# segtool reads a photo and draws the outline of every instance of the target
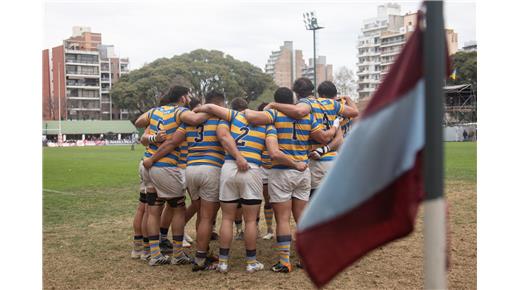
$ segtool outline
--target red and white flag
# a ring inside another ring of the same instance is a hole
[[[330,281],[334,276],[370,251],[384,244],[412,233],[419,205],[424,196],[421,162],[423,149],[425,145],[425,84],[423,70],[423,32],[417,28],[411,36],[387,76],[381,84],[348,138],[344,142],[343,146],[334,164],[306,209],[298,226],[296,244],[298,252],[312,281],[320,288]]]

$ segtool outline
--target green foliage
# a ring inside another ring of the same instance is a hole
[[[114,103],[119,107],[142,113],[158,104],[158,98],[166,92],[171,85],[183,85],[191,88],[194,94],[200,97],[214,89],[223,91],[227,96],[229,100],[235,97],[244,97],[249,101],[253,101],[263,94],[265,90],[275,86],[272,78],[260,69],[247,62],[236,60],[231,56],[215,50],[198,49],[191,52],[169,58],[160,58],[149,64],[122,77],[119,82],[115,84],[111,92]]]
[[[468,84],[472,84],[473,88],[476,93],[477,89],[477,52],[475,51],[468,52],[464,51],[460,51],[452,56],[452,68],[456,70],[456,80],[449,78],[447,82],[449,85]]]

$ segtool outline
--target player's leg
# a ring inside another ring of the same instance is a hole
[[[207,259],[208,255],[209,245],[211,237],[212,225],[214,218],[215,213],[218,209],[218,202],[208,201],[201,198],[200,217],[200,221],[199,225],[197,229],[197,250],[195,258],[195,263],[193,267],[193,271],[208,270],[213,269],[211,262]]]
[[[150,257],[150,248],[148,230],[147,231],[148,225],[147,226],[148,221],[148,217],[149,213],[148,204],[145,204],[143,217],[141,225],[141,229],[143,236],[143,252],[141,255],[141,260],[148,260]]]
[[[220,204],[222,211],[222,218],[220,230],[219,245],[219,261],[218,270],[221,272],[227,272],[229,267],[228,268],[229,252],[230,248],[233,238],[233,224],[236,216],[238,200],[232,200],[230,201],[222,201]]]
[[[283,202],[273,202],[272,204],[276,221],[276,250],[278,253],[279,260],[271,269],[276,272],[290,272],[292,269],[290,261],[290,251],[292,236],[291,237],[290,221],[292,202],[291,200]]]
[[[269,176],[269,180],[268,189],[270,198],[270,202],[273,208],[276,222],[276,249],[278,253],[278,262],[270,269],[275,272],[280,272],[287,273],[293,270],[290,261],[290,250],[292,238],[290,224],[290,220],[292,205],[291,195],[293,190],[294,182],[289,174],[291,170],[282,170],[272,169]]]
[[[169,258],[161,254],[159,245],[160,239],[159,235],[160,233],[160,218],[164,204],[164,200],[159,199],[157,193],[147,193],[148,211],[148,218],[147,223],[148,237],[150,245],[150,258],[149,265],[153,266],[158,265],[169,263]]]
[[[297,224],[299,222],[301,215],[306,206],[308,202],[311,190],[311,174],[309,169],[307,169],[303,172],[298,172],[291,169],[291,174],[290,178],[296,182],[296,185],[293,191],[292,196],[293,201],[292,206],[292,210],[293,216]]]
[[[260,199],[256,200],[242,200],[243,213],[245,224],[245,231],[244,236],[246,252],[246,260],[247,264],[246,271],[250,272],[254,272],[263,269],[263,265],[257,261],[256,254],[257,225],[256,221],[260,210],[261,200]]]
[[[160,248],[162,253],[165,254],[171,254],[173,250],[173,246],[172,244],[168,239],[168,232],[172,222],[173,214],[173,208],[166,206],[164,206],[161,216],[160,225]]]
[[[236,214],[236,215],[234,219],[235,229],[235,240],[243,240],[244,233],[243,230],[243,214],[242,205],[239,200],[237,207]]]
[[[272,206],[269,200],[268,188],[268,184],[263,184],[263,189],[264,205],[263,209],[264,213],[264,217],[266,225],[267,230],[267,234],[263,236],[263,239],[268,240],[272,239],[274,235],[273,234],[273,229],[272,225],[273,217],[273,211]]]
[[[134,218],[133,223],[134,235],[133,244],[133,249],[131,253],[131,258],[135,259],[139,258],[143,254],[143,250],[144,246],[143,243],[143,239],[142,222],[145,211],[144,210],[146,202],[146,187],[144,182],[143,177],[142,171],[144,168],[141,161],[139,164],[140,188],[139,201]]]
[[[185,218],[186,212],[184,192],[181,190],[179,190],[181,196],[178,196],[174,198],[167,200],[168,206],[172,207],[173,211],[172,226],[172,235],[173,251],[171,263],[176,265],[187,264],[191,263],[192,259],[183,251],[182,244],[184,236],[185,224]]]

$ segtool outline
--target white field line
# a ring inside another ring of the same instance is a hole
[[[75,193],[67,192],[60,191],[49,189],[47,189],[43,188],[44,193],[45,192],[54,193],[56,193],[68,195],[76,195]]]

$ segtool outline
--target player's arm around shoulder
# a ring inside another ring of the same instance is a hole
[[[250,124],[257,125],[265,125],[272,124],[274,121],[276,113],[277,112],[272,109],[270,109],[262,111],[257,111],[249,109],[244,110],[244,115],[246,119]]]
[[[338,103],[335,105],[340,107],[340,115],[346,118],[355,118],[359,116],[359,111],[356,105],[351,99],[350,97],[345,97],[344,100],[345,100],[345,104],[343,104],[337,101],[334,102]]]
[[[180,109],[179,114],[178,112],[180,121],[188,125],[195,126],[196,126],[204,122],[209,118],[211,117],[211,115],[203,112],[197,112],[188,110],[190,109],[182,108],[184,109]]]
[[[146,112],[140,115],[136,121],[135,121],[134,125],[139,128],[145,128],[149,125],[151,116],[154,113],[152,112],[156,109],[151,109]]]
[[[210,114],[220,119],[225,120],[229,122],[231,121],[232,114],[232,110],[219,106],[215,104],[205,104],[203,105],[198,107],[194,109],[194,112],[199,113],[203,113]]]
[[[277,110],[294,119],[301,119],[303,118],[310,113],[312,109],[310,104],[303,101],[301,101],[296,104],[289,104],[279,103],[273,102],[275,103],[270,103],[270,107]]]
[[[268,153],[272,160],[276,162],[293,168],[299,171],[303,171],[307,168],[307,164],[304,162],[298,162],[293,160],[283,153],[279,148],[278,139],[276,134],[268,134],[266,137],[266,145]]]

